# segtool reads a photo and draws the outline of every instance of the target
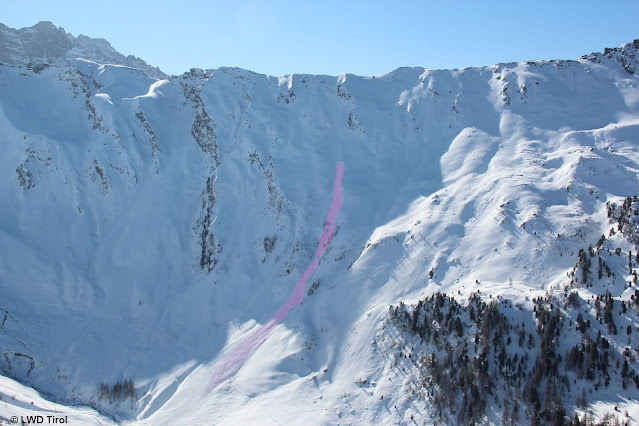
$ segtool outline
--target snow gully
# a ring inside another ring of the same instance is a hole
[[[223,357],[218,363],[206,390],[206,395],[237,371],[246,361],[266,340],[271,333],[284,319],[290,310],[302,302],[308,279],[317,267],[320,259],[331,240],[334,232],[338,213],[342,207],[342,197],[341,182],[344,172],[344,162],[338,162],[333,190],[332,201],[327,216],[327,220],[320,238],[314,258],[302,275],[298,278],[296,286],[288,300],[275,314],[272,319],[251,334]]]

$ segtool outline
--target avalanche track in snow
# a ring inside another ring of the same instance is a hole
[[[320,259],[327,247],[334,233],[337,216],[342,206],[341,180],[344,172],[344,162],[338,162],[331,204],[327,215],[327,219],[322,233],[320,237],[317,249],[314,258],[302,275],[298,278],[295,288],[287,301],[267,323],[251,334],[224,356],[217,366],[206,390],[206,394],[210,393],[214,388],[234,374],[246,361],[267,339],[271,333],[284,319],[291,309],[300,304],[303,300],[307,282],[311,275],[317,267]]]

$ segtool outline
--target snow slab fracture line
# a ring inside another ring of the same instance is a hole
[[[300,304],[304,297],[307,281],[316,268],[334,233],[337,216],[342,207],[342,200],[341,181],[344,171],[344,162],[338,162],[333,191],[332,202],[328,212],[327,218],[314,258],[302,275],[298,278],[296,286],[288,300],[269,321],[251,334],[228,353],[218,362],[206,391],[206,395],[237,371],[246,361],[266,340],[271,333],[284,319],[291,309]]]

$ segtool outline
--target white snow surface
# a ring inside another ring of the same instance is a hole
[[[594,243],[607,229],[605,203],[639,193],[639,79],[615,59],[599,55],[597,60],[529,62],[453,70],[402,68],[377,77],[298,75],[277,78],[234,68],[199,70],[159,81],[139,70],[79,59],[35,71],[27,65],[0,65],[0,317],[0,365],[4,373],[68,406],[57,405],[10,379],[0,377],[0,418],[57,407],[84,424],[107,424],[112,419],[74,404],[90,405],[117,420],[143,424],[391,424],[408,422],[411,415],[430,422],[428,403],[407,400],[400,375],[389,375],[385,360],[371,347],[391,304],[410,303],[438,291],[466,300],[473,290],[523,303],[565,282],[579,249]],[[335,165],[344,161],[343,202],[334,237],[308,283],[319,283],[236,373],[207,395],[205,390],[217,362],[241,340],[269,320],[288,297],[315,250],[330,203]],[[126,378],[134,380],[138,397],[115,405],[98,396],[98,386]],[[602,414],[618,400],[604,395],[595,409]],[[639,412],[629,394],[623,397],[635,422]],[[366,389],[355,383],[364,378],[377,384]]]
[[[0,376],[0,424],[6,425],[15,424],[12,420],[13,415],[20,420],[26,420],[31,416],[39,416],[43,418],[41,424],[53,424],[51,417],[62,420],[67,424],[98,425],[111,425],[116,424],[113,420],[102,415],[92,408],[79,406],[71,407],[49,401],[34,390],[6,377]]]

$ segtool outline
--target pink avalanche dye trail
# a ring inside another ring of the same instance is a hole
[[[252,333],[236,346],[221,359],[216,366],[212,377],[206,391],[207,394],[237,371],[246,361],[266,340],[271,333],[283,320],[289,312],[303,300],[307,282],[311,275],[317,267],[320,259],[327,247],[334,233],[337,216],[342,206],[341,180],[344,172],[344,162],[338,162],[334,183],[332,201],[328,213],[327,218],[314,258],[302,275],[298,278],[296,286],[288,300],[275,314],[268,322]]]

